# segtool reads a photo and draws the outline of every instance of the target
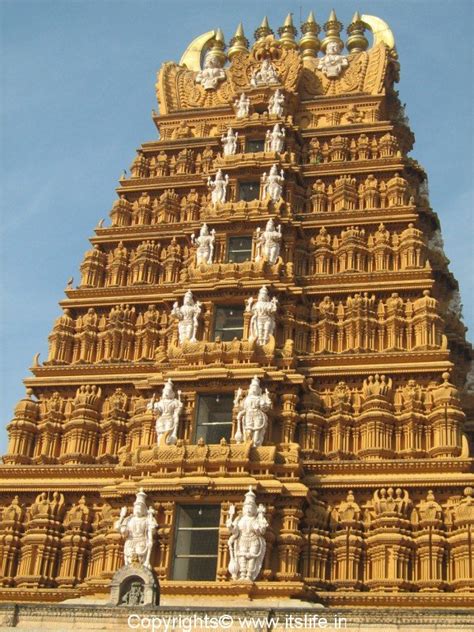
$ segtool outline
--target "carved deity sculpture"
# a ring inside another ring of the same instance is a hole
[[[348,61],[347,57],[340,54],[343,47],[341,43],[336,41],[330,41],[327,46],[325,55],[320,60],[318,66],[318,70],[320,70],[329,78],[338,78],[344,68],[348,66]]]
[[[263,199],[270,197],[273,202],[277,202],[282,196],[284,177],[284,173],[282,169],[279,176],[278,173],[278,168],[276,164],[271,167],[268,177],[265,171],[262,177],[263,193]]]
[[[275,226],[274,219],[269,219],[263,232],[260,228],[257,228],[256,235],[256,261],[265,260],[271,264],[275,264],[279,256],[282,237],[281,225]]]
[[[280,89],[278,87],[274,94],[270,97],[268,111],[270,115],[274,115],[280,117],[282,117],[284,113],[284,108],[285,98]]]
[[[126,565],[129,565],[136,560],[146,568],[151,569],[150,559],[154,542],[155,533],[158,526],[154,516],[154,511],[152,507],[147,508],[146,501],[146,495],[142,488],[136,495],[136,499],[133,506],[133,513],[127,517],[127,507],[122,507],[119,518],[115,523],[115,529],[120,532],[125,539],[124,552],[124,560]]]
[[[173,382],[169,379],[163,388],[162,397],[157,402],[154,394],[152,399],[147,406],[147,409],[152,411],[156,416],[156,424],[157,444],[160,445],[164,444],[173,445],[177,442],[177,434],[179,421],[179,417],[183,407],[181,399],[181,391],[178,391],[176,397],[173,387]]]
[[[219,169],[216,174],[214,181],[209,176],[208,181],[208,186],[211,190],[211,199],[213,206],[217,206],[219,204],[224,204],[225,202],[226,194],[229,178],[227,174],[224,176],[221,169]]]
[[[195,82],[201,84],[204,89],[207,90],[215,89],[219,82],[223,81],[226,77],[225,70],[222,68],[223,62],[220,57],[211,54],[207,54],[204,64],[204,68],[196,75]]]
[[[228,568],[233,580],[250,582],[255,581],[261,569],[266,549],[266,542],[264,536],[266,530],[269,525],[265,517],[265,507],[261,504],[257,507],[255,495],[251,487],[245,496],[241,514],[235,517],[236,509],[234,505],[230,506],[228,519],[226,525],[231,534],[228,542],[230,561]]]
[[[199,322],[199,318],[201,311],[201,303],[198,301],[194,301],[192,292],[189,289],[185,294],[183,301],[183,305],[180,307],[177,302],[174,303],[171,313],[178,321],[178,332],[180,345],[181,344],[186,341],[196,342],[196,336]]]
[[[272,130],[267,130],[266,134],[265,147],[265,151],[275,152],[279,153],[283,151],[284,147],[285,139],[285,128],[280,129],[279,123],[276,123]]]
[[[274,85],[280,83],[280,79],[270,59],[264,59],[259,70],[255,70],[252,75],[250,82],[253,87],[268,85]]]
[[[238,132],[236,133],[233,132],[232,128],[229,128],[226,135],[225,133],[221,138],[223,146],[223,155],[226,156],[235,155],[237,152],[237,144]]]
[[[243,93],[242,93],[238,99],[234,103],[234,107],[236,111],[236,118],[239,119],[247,118],[249,116],[250,104],[250,98]]]
[[[213,263],[213,259],[215,238],[215,229],[209,230],[207,224],[202,224],[198,238],[192,233],[191,238],[192,243],[197,246],[196,255],[196,265],[199,265],[203,263],[208,265]]]
[[[268,423],[268,415],[266,414],[271,408],[272,402],[267,388],[263,393],[258,376],[252,379],[248,391],[247,396],[243,397],[242,389],[238,389],[234,402],[234,406],[238,409],[237,420],[237,429],[235,435],[235,439],[237,443],[241,443],[247,439],[251,439],[253,446],[257,447],[262,445],[267,427]]]
[[[257,340],[258,344],[263,345],[267,344],[275,328],[275,314],[278,308],[278,301],[274,296],[271,300],[266,286],[263,286],[260,290],[256,302],[251,296],[246,303],[246,311],[252,314],[250,322],[250,339]]]

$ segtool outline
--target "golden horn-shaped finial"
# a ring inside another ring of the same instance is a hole
[[[311,11],[306,21],[301,26],[302,37],[301,38],[299,44],[303,59],[307,58],[316,57],[320,47],[320,42],[318,35],[321,30],[315,19],[313,11]]]
[[[230,41],[229,46],[228,55],[229,61],[238,53],[246,53],[248,50],[249,43],[245,36],[243,27],[242,23],[239,23],[234,36]]]
[[[347,32],[349,36],[346,42],[346,47],[350,53],[355,53],[365,51],[368,46],[368,41],[364,34],[365,26],[358,11],[353,16],[351,24],[347,28]]]
[[[269,24],[267,16],[265,16],[259,28],[257,28],[254,34],[254,36],[256,40],[260,40],[264,38],[269,35],[270,35],[274,34],[270,27]]]
[[[340,37],[340,33],[343,27],[342,23],[338,21],[335,11],[332,9],[327,22],[324,25],[324,29],[326,33],[326,36],[321,43],[321,48],[325,53],[327,46],[330,42],[337,42],[340,46],[342,50],[344,43]]]
[[[290,12],[286,18],[283,26],[278,29],[278,33],[280,36],[280,41],[282,45],[286,48],[296,48],[297,46],[295,39],[297,31],[293,24],[292,14]]]

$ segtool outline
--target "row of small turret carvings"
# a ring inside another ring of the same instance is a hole
[[[403,300],[396,292],[384,301],[366,293],[350,296],[336,304],[328,297],[308,308],[287,305],[279,319],[281,323],[276,335],[277,346],[281,348],[289,339],[293,340],[295,352],[304,354],[361,352],[382,352],[396,350],[410,351],[447,348],[443,336],[443,320],[440,315],[439,304],[426,290],[421,298]],[[180,314],[174,309],[157,310],[154,304],[140,312],[128,304],[115,306],[107,313],[98,314],[93,307],[75,320],[68,308],[56,321],[49,337],[49,351],[47,364],[149,361],[155,360],[170,347],[178,345],[178,326]],[[215,304],[206,302],[204,312],[198,322],[198,338],[212,348],[212,324],[215,318]],[[243,314],[243,329],[242,340],[250,340],[250,313],[247,309]]]
[[[411,223],[401,232],[389,231],[382,222],[376,229],[369,232],[356,226],[350,226],[340,232],[339,236],[331,236],[324,227],[313,237],[308,230],[307,241],[298,239],[294,246],[294,253],[283,243],[282,259],[291,265],[286,267],[286,276],[291,276],[291,270],[298,276],[358,272],[399,271],[426,268],[427,252],[422,232]],[[80,288],[116,287],[130,285],[174,283],[203,275],[207,277],[243,274],[258,270],[259,266],[252,266],[250,261],[239,263],[227,263],[228,255],[226,242],[216,233],[214,247],[213,262],[206,262],[204,269],[197,265],[197,245],[193,245],[189,237],[183,246],[176,237],[166,240],[169,244],[144,239],[135,247],[127,246],[120,242],[105,253],[98,244],[85,253],[81,268]],[[258,245],[259,231],[253,235],[252,262],[258,257]],[[276,276],[280,276],[281,264]]]
[[[353,212],[377,209],[396,209],[409,205],[411,209],[415,203],[415,198],[410,192],[410,188],[406,179],[396,173],[390,178],[386,179],[376,178],[373,174],[365,175],[359,179],[353,176],[345,175],[325,180],[318,179],[306,189],[293,185],[295,191],[285,193],[283,189],[279,204],[265,195],[265,184],[261,181],[258,199],[246,202],[239,199],[239,195],[235,186],[227,188],[227,184],[223,185],[223,202],[219,204],[221,213],[243,205],[247,210],[276,208],[286,201],[292,208],[292,212],[303,213],[305,218],[309,214],[340,212]],[[112,227],[125,226],[138,226],[196,221],[208,215],[216,214],[215,205],[211,204],[211,194],[193,188],[186,194],[177,194],[173,188],[168,188],[153,198],[145,191],[133,202],[129,201],[123,192],[115,202],[110,213]]]
[[[460,407],[458,390],[449,382],[449,373],[444,373],[442,385],[431,382],[421,387],[414,379],[393,389],[392,380],[382,375],[369,376],[361,386],[351,388],[342,380],[331,390],[318,392],[308,384],[304,393],[273,394],[271,421],[265,440],[271,445],[298,442],[289,461],[297,470],[300,458],[371,459],[412,457],[453,458],[465,453],[466,448],[462,433],[464,415]],[[99,386],[84,385],[78,388],[75,397],[65,397],[56,392],[51,396],[42,395],[39,400],[32,399],[31,391],[17,405],[14,418],[8,427],[10,441],[5,463],[86,463],[117,462],[122,453],[121,463],[146,461],[165,462],[172,468],[197,468],[196,455],[185,455],[183,446],[191,442],[198,432],[196,414],[198,393],[194,390],[182,391],[184,410],[180,420],[179,445],[161,448],[160,456],[153,451],[156,444],[155,419],[143,395],[118,388],[106,395]],[[224,439],[220,446],[227,464],[224,470],[261,469],[265,460],[271,471],[276,456],[274,448],[260,448],[272,452],[265,457],[261,455],[253,465],[248,446],[229,445]],[[237,408],[233,407],[232,422],[234,436],[237,425]],[[198,459],[203,468],[208,456],[205,450]],[[209,456],[209,471],[214,466]]]
[[[381,135],[375,135],[370,138],[365,134],[361,134],[357,137],[337,136],[322,142],[315,138],[301,148],[296,146],[294,152],[290,151],[288,158],[298,164],[319,164],[352,161],[381,160],[394,157],[401,158],[402,156],[397,138],[389,133]],[[174,152],[162,150],[149,156],[140,151],[130,167],[131,177],[139,179],[203,173],[207,174],[216,169],[216,160],[222,168],[225,157],[215,152],[211,146],[207,145],[202,151],[195,151],[189,148],[178,149]],[[243,147],[244,137],[236,141],[236,146],[231,155],[237,155],[244,154]],[[273,152],[270,146],[265,152],[263,150],[252,152],[258,157],[264,153],[286,155],[283,151]]]
[[[329,504],[312,491],[309,499],[278,497],[267,508],[266,554],[258,581],[303,581],[309,587],[323,590],[417,591],[440,592],[444,591],[473,592],[474,586],[470,556],[474,543],[474,508],[473,489],[467,486],[462,493],[453,489],[439,503],[431,490],[421,493],[400,488],[382,488],[371,491],[371,497],[349,491],[345,500],[340,497]],[[102,588],[122,564],[122,545],[115,524],[119,514],[119,504],[105,502],[96,496],[69,500],[61,492],[42,492],[27,508],[18,495],[3,509],[0,530],[0,585],[7,587],[50,587],[71,588],[77,586]],[[171,576],[172,555],[175,545],[176,503],[157,498],[152,504],[157,516],[159,543],[151,563],[160,581],[165,583]],[[217,582],[228,582],[228,541],[230,534],[225,526],[230,502],[221,503],[216,576]]]

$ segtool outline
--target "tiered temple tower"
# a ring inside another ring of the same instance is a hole
[[[41,364],[37,358],[8,428],[9,446],[0,469],[0,598],[7,601],[56,601],[88,595],[107,596],[112,575],[123,563],[123,544],[114,524],[123,505],[131,506],[138,488],[145,489],[160,527],[152,561],[163,599],[212,594],[216,598],[298,598],[334,606],[402,605],[439,608],[466,605],[473,593],[474,504],[469,440],[472,399],[464,386],[471,356],[460,314],[459,287],[447,267],[437,215],[429,206],[426,173],[409,154],[415,141],[394,87],[400,69],[391,32],[370,16],[354,15],[344,47],[342,25],[333,12],[321,28],[311,14],[302,27],[299,41],[290,15],[275,36],[265,18],[251,47],[240,25],[227,50],[220,30],[197,37],[179,63],[163,64],[157,82],[159,113],[152,114],[160,139],[143,143],[121,183],[107,223],[100,221],[81,265],[79,285],[68,287],[49,338],[49,357]],[[229,574],[227,517],[230,503],[241,504],[250,485],[267,512],[266,555],[256,582],[235,582]],[[267,424],[254,435],[242,426],[239,405],[252,384],[270,397]],[[179,425],[156,436],[153,397],[158,401],[170,379]],[[369,49],[368,31],[376,32]]]

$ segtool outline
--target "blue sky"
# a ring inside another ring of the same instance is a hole
[[[386,19],[395,34],[401,65],[400,94],[417,140],[412,154],[428,171],[432,206],[440,217],[451,269],[460,282],[466,325],[474,329],[472,244],[473,232],[473,93],[472,0],[363,0],[359,3],[340,0],[286,1],[269,0],[232,2],[146,0],[44,1],[0,0],[1,31],[0,110],[1,176],[0,277],[0,427],[11,419],[14,405],[24,393],[22,382],[36,352],[47,355],[47,339],[69,276],[79,279],[78,268],[97,220],[108,215],[122,169],[128,168],[140,143],[157,137],[150,113],[156,105],[154,90],[157,70],[164,61],[178,60],[189,42],[200,33],[221,26],[228,42],[241,19],[249,40],[266,13],[274,30],[282,24],[287,13],[293,11],[296,26],[313,9],[320,25],[326,21],[332,6],[346,27],[356,10]],[[6,431],[0,429],[0,454],[5,453]]]

